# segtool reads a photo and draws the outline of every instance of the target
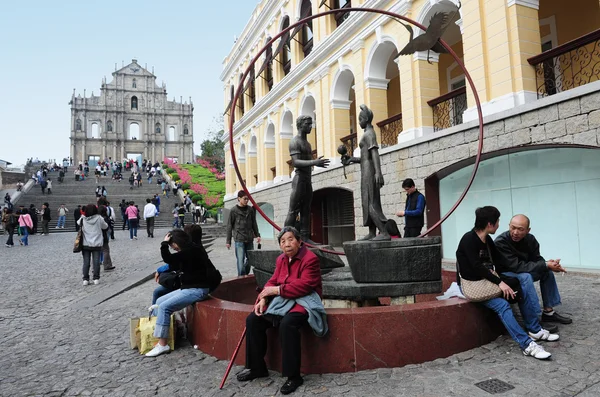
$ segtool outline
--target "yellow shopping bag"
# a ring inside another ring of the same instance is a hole
[[[154,337],[153,335],[156,324],[157,317],[142,317],[138,319],[138,325],[135,332],[135,338],[132,338],[132,342],[134,339],[140,353],[140,354],[144,354],[150,351],[158,342],[158,338]],[[171,349],[174,350],[175,339],[174,336],[174,320],[171,314],[169,329],[169,333],[167,342]]]

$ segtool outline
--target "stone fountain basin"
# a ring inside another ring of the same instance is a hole
[[[327,309],[330,333],[324,338],[315,337],[309,327],[302,328],[302,373],[307,374],[336,373],[352,372],[378,368],[401,367],[408,364],[415,364],[442,358],[489,343],[500,334],[502,327],[494,314],[480,306],[458,298],[440,301],[435,300],[436,294],[422,294],[415,297],[415,303],[396,306],[382,306],[345,309]],[[257,295],[254,275],[224,281],[210,299],[197,303],[191,308],[188,326],[191,341],[202,351],[219,359],[229,360],[239,340],[245,325],[245,319],[251,311]],[[269,330],[269,346],[266,358],[269,369],[281,371],[281,356],[278,337],[276,330]],[[444,291],[457,278],[454,272],[442,271],[442,278]],[[245,365],[245,341],[235,361],[239,365]]]

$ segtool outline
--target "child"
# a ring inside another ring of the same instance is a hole
[[[175,228],[179,228],[179,207],[177,203],[175,204],[173,209],[172,212],[174,218],[173,227]]]

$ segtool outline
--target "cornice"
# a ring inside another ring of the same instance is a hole
[[[341,45],[351,36],[356,36],[355,40],[363,40],[375,31],[376,27],[390,18],[384,15],[375,15],[371,13],[354,13],[338,28],[328,37],[328,41],[322,43],[313,49],[312,53],[289,72],[284,80],[274,85],[267,95],[260,99],[254,107],[246,112],[242,118],[234,124],[234,136],[253,123],[254,118],[266,118],[271,109],[279,107],[289,96],[291,91],[299,91],[311,80],[316,81],[325,76],[319,73],[329,72],[329,68],[320,68],[310,71],[316,65],[335,65],[338,59],[350,50],[351,42],[347,45]],[[380,8],[389,0],[368,0],[363,4],[363,8]],[[376,16],[369,24],[365,26],[365,19]],[[221,139],[225,140],[229,138],[226,132]],[[431,51],[432,56],[437,54]],[[273,102],[278,98],[278,103]]]
[[[539,0],[507,0],[507,7],[509,7],[515,5],[519,5],[534,9],[539,10]]]

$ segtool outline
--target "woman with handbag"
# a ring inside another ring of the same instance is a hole
[[[103,230],[107,229],[108,225],[99,214],[98,209],[94,204],[89,204],[85,206],[84,215],[77,222],[81,228],[82,235],[83,239],[82,246],[83,266],[82,270],[83,276],[83,286],[89,285],[89,278],[90,262],[92,262],[93,270],[93,284],[99,284],[100,272],[100,254],[102,250],[103,242]]]
[[[152,314],[157,316],[154,337],[159,338],[158,344],[145,356],[154,357],[170,351],[167,339],[169,334],[170,318],[172,313],[182,309],[195,302],[207,299],[209,292],[215,289],[220,284],[221,276],[212,263],[203,247],[193,243],[191,236],[182,230],[176,230],[167,233],[161,245],[161,255],[164,262],[169,264],[169,270],[177,272],[181,284],[180,288],[159,298],[153,306]],[[171,254],[170,247],[176,252]]]
[[[489,235],[497,231],[499,224],[500,212],[494,206],[485,206],[475,210],[476,217],[474,229],[463,236],[456,251],[458,280],[463,293],[470,301],[479,302],[496,313],[513,339],[519,344],[524,355],[540,359],[547,359],[552,355],[534,341],[536,340],[555,341],[559,339],[558,334],[552,334],[541,328],[537,316],[537,312],[527,300],[521,299],[522,293],[518,279],[497,275],[505,272],[504,265],[504,259],[497,250],[492,239]],[[525,323],[530,328],[527,334],[516,321],[509,303],[518,303]]]
[[[18,212],[19,216],[19,221],[18,219],[20,231],[22,236],[19,241],[21,246],[28,246],[28,237],[33,227],[33,222],[30,215],[26,209],[23,209]]]

